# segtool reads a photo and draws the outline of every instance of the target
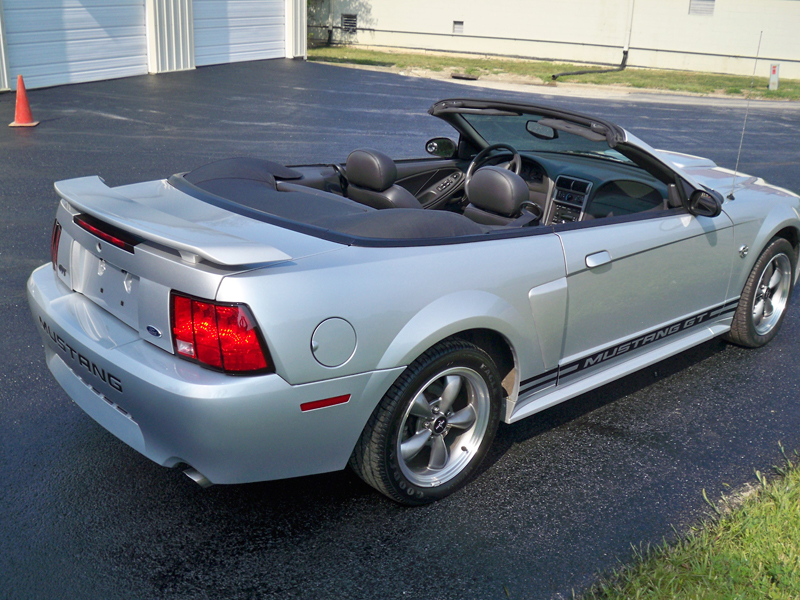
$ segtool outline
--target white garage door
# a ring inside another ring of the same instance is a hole
[[[147,74],[147,51],[144,0],[9,0],[2,0],[11,85],[16,87],[16,76],[22,73],[27,87],[40,87]]]
[[[272,58],[280,58],[285,56],[285,0],[193,0],[195,60],[197,66]]]

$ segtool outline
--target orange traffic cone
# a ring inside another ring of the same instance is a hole
[[[11,127],[32,127],[38,125],[39,121],[34,121],[32,116],[22,75],[18,75],[16,99],[15,120],[8,125]]]

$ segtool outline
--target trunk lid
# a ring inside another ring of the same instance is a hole
[[[338,244],[234,214],[191,197],[160,180],[110,189],[97,176],[57,182],[55,188],[62,199],[56,216],[62,230],[56,253],[56,275],[63,284],[86,297],[138,332],[140,337],[169,352],[173,352],[170,317],[170,292],[174,290],[203,299],[214,300],[222,278],[228,275],[289,261],[344,247]],[[133,241],[134,245],[114,244],[115,235]],[[98,339],[107,339],[106,332],[97,330]],[[86,219],[97,227],[85,225]]]

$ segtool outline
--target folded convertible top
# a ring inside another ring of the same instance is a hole
[[[356,238],[379,240],[432,240],[483,234],[486,229],[462,215],[453,212],[416,209],[393,209],[377,210],[338,195],[310,188],[306,191],[302,185],[285,186],[292,191],[281,191],[275,180],[292,180],[295,185],[303,175],[273,162],[250,158],[235,158],[212,163],[188,173],[174,175],[168,180],[170,185],[199,200],[244,216],[347,244],[357,244]]]

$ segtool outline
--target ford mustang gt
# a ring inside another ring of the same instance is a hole
[[[711,160],[655,149],[607,120],[549,107],[499,101],[458,99],[436,102],[428,112],[453,127],[454,136],[425,142],[426,158],[396,161],[376,149],[354,149],[343,164],[289,166],[253,157],[223,160],[162,180],[110,188],[95,176],[56,182],[59,203],[52,234],[51,262],[35,270],[27,283],[28,299],[51,373],[73,401],[95,420],[136,450],[163,466],[185,465],[187,474],[203,485],[272,480],[350,468],[375,489],[404,504],[422,504],[447,496],[475,476],[500,423],[512,423],[717,336],[744,347],[763,346],[779,332],[797,276],[800,197],[757,178],[718,167]]]

